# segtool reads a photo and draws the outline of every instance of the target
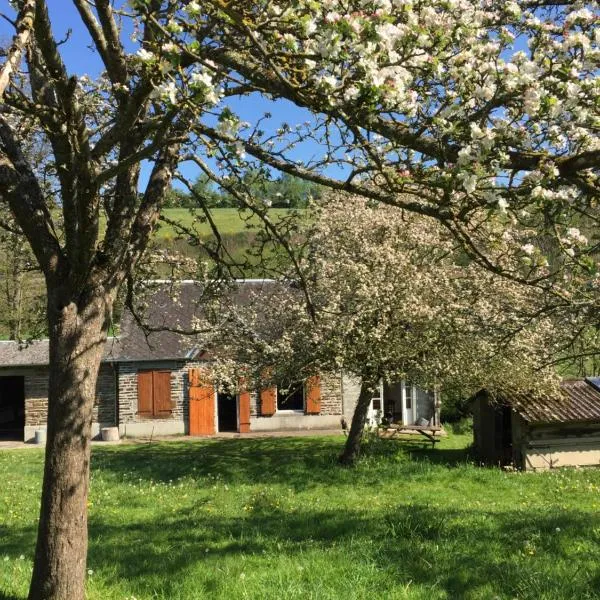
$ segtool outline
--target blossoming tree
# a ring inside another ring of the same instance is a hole
[[[501,388],[530,389],[552,384],[557,373],[546,365],[567,332],[561,331],[562,307],[551,308],[544,293],[487,271],[476,262],[468,260],[453,236],[436,221],[407,211],[337,194],[327,199],[300,234],[307,242],[298,261],[304,278],[301,283],[293,270],[286,281],[275,282],[256,292],[253,302],[231,303],[226,295],[217,311],[218,323],[204,341],[221,360],[215,365],[221,379],[231,379],[232,386],[243,373],[264,385],[264,379],[294,384],[320,372],[343,371],[358,377],[362,386],[341,462],[353,464],[358,454],[369,405],[381,379],[391,383],[405,379],[427,388],[472,390]]]
[[[429,0],[413,4],[396,0],[254,0],[235,4],[226,0],[135,0],[115,6],[110,0],[73,0],[63,6],[73,8],[104,72],[93,80],[68,71],[63,54],[65,48],[45,0],[16,0],[15,39],[0,70],[0,200],[8,205],[29,242],[46,280],[50,355],[48,434],[41,514],[30,598],[83,598],[87,535],[86,499],[88,490],[90,421],[97,373],[117,291],[144,253],[179,163],[194,163],[199,171],[228,187],[258,163],[338,189],[357,193],[438,219],[459,238],[470,253],[492,269],[504,268],[494,252],[498,240],[479,235],[487,211],[524,224],[524,231],[543,232],[560,257],[547,262],[537,237],[519,232],[514,245],[532,267],[531,278],[547,277],[554,264],[574,264],[573,274],[596,272],[585,235],[573,219],[594,221],[598,191],[598,3],[527,0],[499,3],[476,0]],[[268,127],[262,118],[246,124],[235,110],[249,94],[291,101],[311,113],[309,125]],[[51,158],[43,165],[28,162],[22,140],[41,131],[53,150]],[[258,211],[271,233],[276,233],[265,212],[249,196],[238,194],[239,201]],[[304,156],[314,155],[315,141],[325,152],[298,162],[298,150],[310,141]],[[149,161],[150,177],[140,178],[142,161]],[[106,230],[101,232],[100,215],[106,215]]]

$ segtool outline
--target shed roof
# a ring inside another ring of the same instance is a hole
[[[529,423],[555,423],[600,421],[600,391],[590,379],[578,379],[561,381],[559,392],[552,394],[535,394],[503,392],[498,395],[500,399],[511,406]]]

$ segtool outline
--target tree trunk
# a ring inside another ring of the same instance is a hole
[[[360,452],[362,437],[366,423],[368,410],[373,394],[374,384],[368,382],[363,380],[357,404],[354,412],[350,429],[343,452],[339,457],[339,462],[344,465],[351,466],[355,464],[359,456]]]
[[[94,291],[85,299],[64,298],[65,294],[48,291],[48,314],[50,349],[49,366],[48,425],[43,488],[36,550],[29,600],[83,600],[84,594],[87,547],[87,505],[89,474],[91,425],[97,378],[104,348],[113,298],[103,292]]]

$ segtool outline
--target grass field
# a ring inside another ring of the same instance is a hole
[[[573,470],[536,474],[507,472],[475,466],[466,457],[467,436],[451,436],[434,450],[422,449],[422,444],[387,441],[372,445],[356,470],[339,469],[334,461],[343,438],[295,438],[241,440],[185,441],[94,448],[90,504],[90,549],[87,588],[90,599],[367,599],[498,599],[573,600],[600,598],[600,470]],[[1,599],[25,598],[31,569],[43,453],[37,449],[0,452],[0,595]]]
[[[261,225],[260,219],[249,211],[242,211],[232,208],[217,208],[211,210],[211,216],[221,235],[227,236],[236,234],[246,231],[249,226]],[[206,222],[202,223],[195,218],[203,215],[202,211],[198,210],[192,211],[182,208],[168,208],[161,211],[162,215],[168,219],[182,223],[185,227],[191,227],[193,223],[197,232],[201,235],[207,236],[211,235],[210,225]],[[177,235],[173,227],[165,223],[160,223],[154,239],[171,239]],[[274,222],[291,213],[290,209],[278,208],[273,208],[268,211],[269,216]],[[105,229],[105,218],[101,219],[101,230]]]

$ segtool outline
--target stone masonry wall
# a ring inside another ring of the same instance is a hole
[[[342,383],[341,375],[338,373],[329,373],[321,376],[321,415],[341,415],[343,408]]]
[[[149,363],[143,362],[119,363],[119,422],[122,424],[146,422],[150,419],[140,417],[137,413],[138,409],[137,384],[137,371],[152,370],[166,370],[171,372],[171,400],[173,405],[172,413],[168,419],[160,419],[161,421],[170,420],[187,423],[189,416],[188,387],[188,370],[199,365],[180,361],[168,361]]]
[[[32,370],[23,372],[24,377],[25,397],[25,426],[45,426],[47,421],[48,393],[48,367],[41,367]]]
[[[108,364],[102,364],[99,372],[96,390],[96,398],[94,406],[93,418],[93,422],[97,422],[103,425],[116,425],[116,372],[112,365]]]
[[[41,367],[23,370],[25,393],[25,426],[45,426],[47,421],[48,397],[48,367]],[[96,396],[93,411],[93,422],[98,422],[107,425],[113,425],[117,422],[115,413],[116,403],[115,376],[113,367],[108,364],[102,364],[98,377]]]
[[[321,415],[341,415],[343,406],[342,383],[341,375],[338,373],[328,373],[321,375]],[[251,417],[260,417],[259,397],[259,393],[251,393],[250,412]]]
[[[158,361],[153,363],[137,362],[119,364],[119,423],[126,435],[143,435],[156,428],[156,434],[164,434],[187,431],[189,412],[188,369],[208,366],[181,361]],[[264,427],[280,428],[316,428],[336,425],[343,411],[342,376],[334,373],[321,375],[321,415],[313,415],[281,413],[283,421],[276,417],[262,418],[259,413],[259,395],[255,392],[251,392],[250,407],[251,420],[257,425],[259,421],[264,421]],[[173,405],[172,414],[166,419],[151,419],[138,416],[137,373],[144,370],[168,370],[171,374],[171,398]],[[176,431],[173,427],[180,427]]]

